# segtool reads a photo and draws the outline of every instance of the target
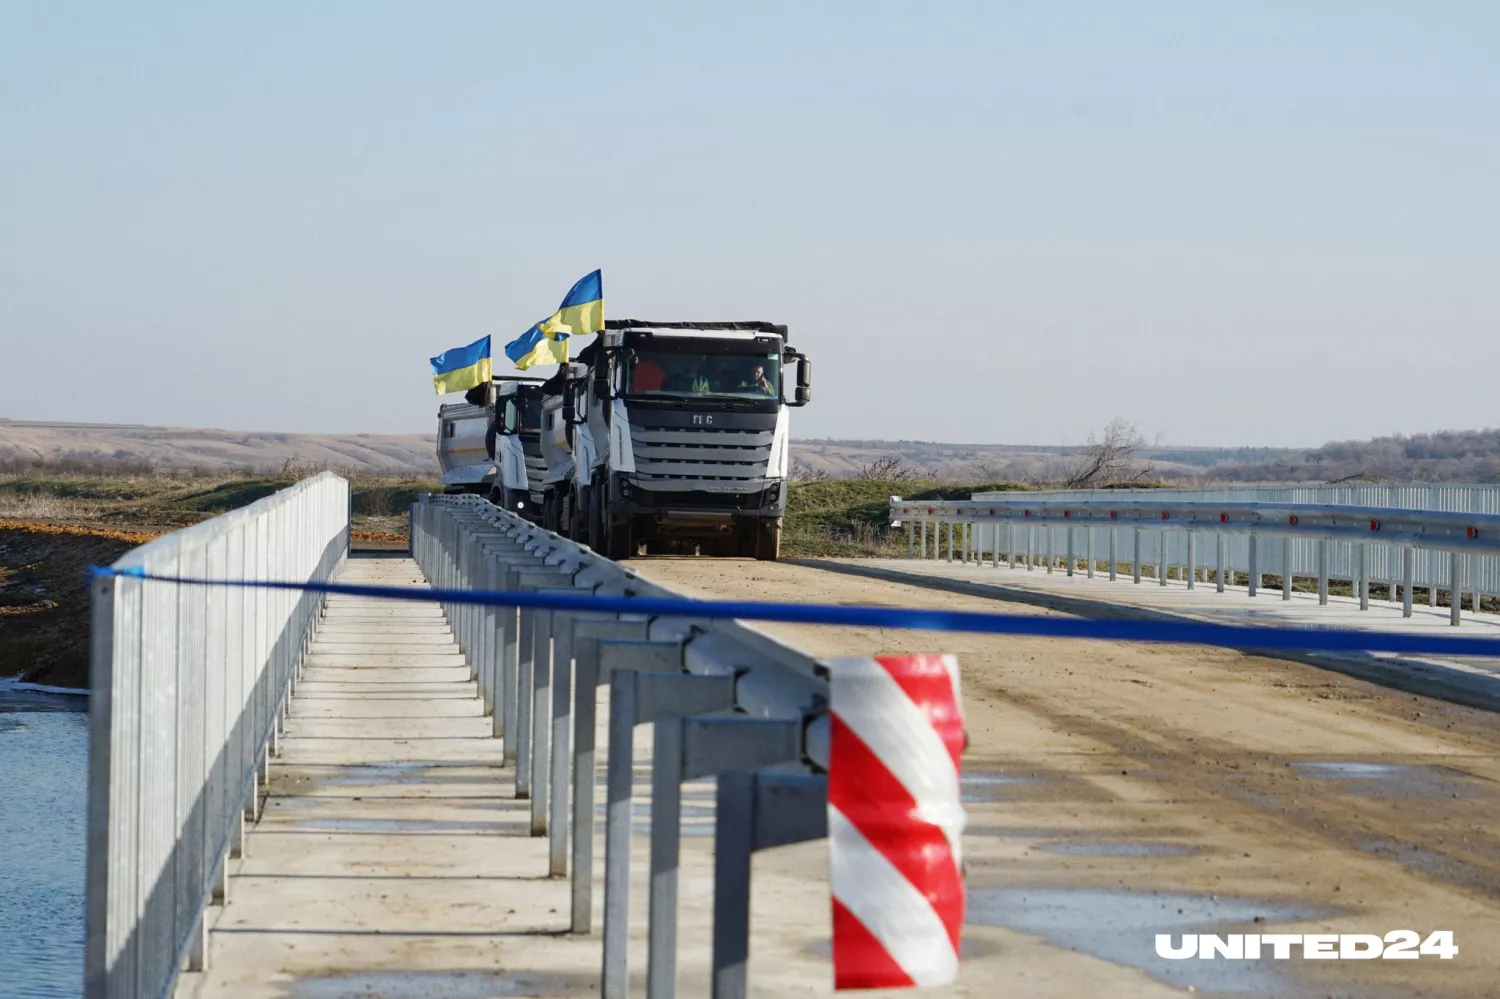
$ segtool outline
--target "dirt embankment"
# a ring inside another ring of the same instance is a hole
[[[88,686],[89,628],[88,567],[112,563],[127,551],[155,536],[155,532],[118,530],[0,519],[0,677],[20,676],[28,681],[79,689]]]

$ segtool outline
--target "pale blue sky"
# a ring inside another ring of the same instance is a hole
[[[576,277],[602,266],[609,316],[784,321],[815,362],[814,403],[794,416],[796,435],[1074,444],[1118,413],[1171,443],[1307,444],[1400,431],[1494,425],[1500,335],[1500,5],[1489,3],[635,3],[70,3],[13,1],[0,7],[0,416],[311,431],[427,432],[435,421],[426,357],[490,332],[499,346],[550,312]]]

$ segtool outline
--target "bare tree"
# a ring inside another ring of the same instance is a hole
[[[815,469],[800,459],[792,459],[789,471],[789,480],[795,482],[810,482],[825,481],[830,477],[826,469]]]
[[[889,455],[874,459],[862,467],[855,477],[859,479],[871,481],[894,482],[907,481],[923,477],[923,473],[918,469],[908,464],[899,456]]]
[[[1141,481],[1149,472],[1149,466],[1139,460],[1139,453],[1146,443],[1135,425],[1117,416],[1105,428],[1101,438],[1091,434],[1078,457],[1065,471],[1064,485],[1069,488],[1112,485]]]

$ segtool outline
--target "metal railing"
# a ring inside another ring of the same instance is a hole
[[[530,799],[531,834],[549,839],[549,874],[572,877],[570,929],[579,935],[591,932],[596,763],[597,686],[609,685],[602,975],[604,999],[626,996],[634,727],[654,723],[650,813],[647,993],[654,999],[676,995],[677,891],[682,782],[717,776],[711,994],[720,999],[746,996],[751,856],[755,850],[827,836],[828,673],[821,662],[739,622],[451,604],[444,609],[470,665],[507,761],[516,765],[516,796]],[[473,496],[430,496],[411,507],[411,552],[433,585],[445,588],[674,598],[674,593],[591,551]]]
[[[1500,485],[1436,483],[1344,483],[1340,484],[1252,485],[1173,489],[1049,490],[1025,493],[1025,502],[1052,505],[1087,502],[1116,503],[1139,500],[1148,504],[1164,502],[1304,504],[1494,515],[1500,513]],[[1366,552],[1367,578],[1376,584],[1401,585],[1404,581],[1404,554],[1397,546],[1373,545]],[[1418,548],[1412,568],[1412,585],[1442,591],[1451,584],[1451,566],[1445,553]],[[1470,559],[1464,584],[1467,592],[1500,597],[1500,557]],[[1354,550],[1346,543],[1334,543],[1328,552],[1329,570],[1334,579],[1354,579],[1357,575]],[[1310,542],[1295,541],[1291,549],[1291,574],[1310,577],[1317,575],[1317,547]],[[1234,566],[1247,567],[1248,547],[1244,537],[1229,537],[1227,557]],[[1013,492],[975,493],[975,502],[1021,502],[1020,494]],[[1172,535],[1167,559],[1170,565],[1182,566],[1185,556],[1181,535]],[[1154,536],[1144,538],[1143,558],[1151,565],[1158,559]],[[1282,575],[1278,553],[1270,553],[1267,572]]]
[[[1479,610],[1479,578],[1494,578],[1500,562],[1500,514],[1284,502],[1183,501],[1175,491],[1132,491],[1127,497],[1114,492],[1088,497],[1009,492],[963,501],[890,500],[891,522],[907,524],[908,555],[927,557],[930,533],[932,557],[938,557],[943,525],[947,526],[947,558],[993,562],[1051,571],[1059,565],[1070,575],[1079,568],[1092,578],[1101,561],[1112,581],[1124,565],[1138,584],[1147,566],[1161,586],[1175,572],[1191,589],[1201,576],[1222,592],[1238,572],[1246,574],[1248,593],[1254,597],[1267,575],[1280,577],[1283,599],[1290,599],[1295,577],[1316,577],[1320,602],[1327,604],[1330,580],[1348,580],[1363,609],[1368,609],[1371,582],[1391,584],[1392,600],[1399,591],[1405,617],[1412,614],[1414,588],[1423,587],[1433,607],[1440,591],[1448,591],[1451,624],[1460,623],[1463,593],[1469,593],[1472,608]],[[1197,540],[1206,534],[1215,541],[1212,561],[1200,558]],[[1121,529],[1128,531],[1126,549],[1121,547]]]
[[[324,600],[306,591],[190,586],[114,575],[93,582],[85,977],[87,998],[158,999],[170,993],[180,969],[199,970],[206,961],[205,906],[225,898],[228,859],[242,854],[245,818],[257,818],[267,763],[280,733],[289,692]],[[154,540],[124,555],[113,568],[157,575],[225,579],[328,581],[344,560],[348,549],[349,491],[346,481],[325,472],[236,511]]]

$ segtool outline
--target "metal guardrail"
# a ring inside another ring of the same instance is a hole
[[[997,567],[1003,558],[1012,566],[1055,568],[1058,558],[1069,576],[1080,567],[1092,578],[1101,558],[1112,581],[1121,565],[1130,566],[1133,582],[1140,583],[1145,565],[1163,586],[1174,568],[1192,589],[1201,571],[1222,593],[1237,571],[1246,573],[1248,594],[1255,596],[1265,575],[1280,576],[1283,599],[1290,599],[1295,576],[1316,576],[1320,603],[1327,603],[1330,579],[1347,579],[1367,610],[1371,581],[1399,586],[1405,617],[1412,614],[1414,588],[1424,586],[1434,607],[1440,590],[1449,592],[1451,623],[1460,624],[1463,593],[1469,592],[1474,610],[1480,604],[1472,580],[1471,562],[1495,562],[1500,554],[1500,514],[1298,503],[1181,501],[1175,494],[1157,491],[1148,500],[1113,495],[1088,499],[1014,493],[965,501],[910,501],[890,498],[891,522],[907,524],[908,555],[927,557],[930,523],[933,557],[938,557],[942,526],[948,525],[948,558],[983,561],[987,551]],[[1444,582],[1417,577],[1419,555],[1447,569]],[[1199,563],[1196,540],[1205,533],[1215,539],[1214,561]],[[1400,567],[1392,579],[1377,568],[1389,562],[1391,552]],[[1131,530],[1129,553],[1122,554],[1119,545],[1121,527]],[[1298,562],[1299,549],[1312,552],[1311,566]],[[1334,556],[1341,545],[1347,560],[1336,564]]]
[[[205,906],[225,898],[228,859],[242,854],[245,818],[257,818],[269,755],[275,752],[291,687],[323,604],[322,595],[305,592],[187,586],[121,576],[102,576],[93,582],[85,977],[88,999],[158,999],[170,993],[180,969],[201,970],[206,960]],[[328,581],[343,562],[348,550],[349,484],[326,472],[236,511],[154,540],[126,554],[113,567],[167,576]]]
[[[1171,489],[1047,490],[1026,493],[1024,501],[1050,505],[1090,502],[1115,503],[1139,500],[1148,504],[1166,502],[1306,504],[1476,514],[1500,514],[1500,485],[1437,483],[1310,483],[1297,485],[1248,485]],[[1405,580],[1404,552],[1397,546],[1373,544],[1365,552],[1367,578],[1377,584],[1399,585]],[[1412,582],[1416,587],[1446,589],[1451,581],[1451,568],[1446,553],[1418,548],[1412,570]],[[1486,595],[1500,596],[1500,557],[1473,557],[1466,566],[1465,589]],[[1330,574],[1337,579],[1353,579],[1357,574],[1354,551],[1349,543],[1335,542],[1327,553]],[[1316,576],[1318,547],[1311,541],[1293,540],[1290,563],[1293,576]],[[1248,556],[1246,539],[1232,535],[1226,538],[1226,556],[1234,566],[1246,567]],[[1185,557],[1183,536],[1169,535],[1168,564],[1182,565]],[[1014,492],[984,492],[973,495],[975,502],[1021,502],[1021,495]],[[1280,551],[1260,553],[1266,572],[1281,576]],[[1145,536],[1143,558],[1149,565],[1157,562],[1156,536]]]
[[[595,737],[597,686],[609,684],[602,975],[603,999],[625,999],[627,981],[634,726],[655,723],[651,773],[647,993],[654,999],[676,995],[677,889],[682,781],[716,775],[712,995],[718,999],[746,997],[751,856],[756,850],[823,837],[827,834],[828,670],[821,662],[739,622],[445,604],[445,612],[469,661],[507,762],[516,764],[516,796],[531,799],[531,835],[549,837],[549,874],[571,877],[571,931],[591,933],[596,761]],[[432,583],[442,588],[491,589],[660,597],[678,596],[606,558],[473,496],[429,496],[411,507],[411,553]]]

